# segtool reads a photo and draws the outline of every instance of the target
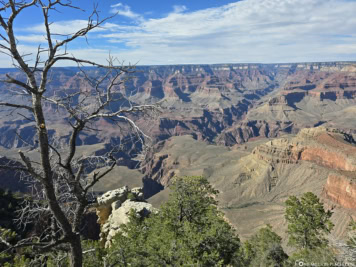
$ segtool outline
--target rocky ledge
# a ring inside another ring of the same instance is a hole
[[[328,199],[329,199],[345,208],[356,210],[356,174],[346,175],[330,174],[324,187],[323,192],[323,196]]]
[[[299,161],[307,161],[312,162],[324,167],[336,170],[352,172],[356,171],[356,149],[355,142],[352,136],[340,130],[322,127],[317,127],[315,128],[310,128],[302,129],[295,138],[290,139],[284,138],[276,139],[268,142],[255,148],[252,153],[259,159],[271,163],[282,163],[291,164],[296,163]]]
[[[152,212],[156,211],[151,204],[145,202],[143,195],[142,188],[139,187],[130,189],[126,186],[115,190],[109,191],[97,198],[97,204],[96,208],[98,217],[98,222],[101,227],[100,240],[107,248],[111,245],[113,237],[120,231],[120,226],[129,222],[129,215],[131,211],[135,212],[137,216],[146,217]]]
[[[319,127],[301,130],[296,137],[289,139],[285,138],[277,139],[268,142],[255,148],[252,153],[257,158],[273,165],[278,164],[296,164],[304,162],[310,162],[326,169],[329,173],[327,180],[324,186],[322,196],[345,208],[356,210],[356,149],[355,142],[352,136],[340,130],[331,128]]]

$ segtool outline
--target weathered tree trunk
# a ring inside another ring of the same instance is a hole
[[[70,242],[70,266],[73,267],[82,267],[83,265],[83,260],[81,242],[79,233],[73,237],[73,238]]]
[[[87,26],[61,40],[51,40],[54,36],[49,19],[49,11],[55,11],[59,8],[81,9],[71,4],[75,1],[63,0],[40,1],[36,0],[19,1],[9,0],[0,2],[0,28],[2,29],[0,51],[10,57],[14,66],[20,69],[26,77],[26,83],[21,79],[17,79],[7,73],[0,81],[13,85],[10,91],[19,96],[31,97],[32,103],[24,104],[1,102],[0,107],[4,106],[23,109],[31,113],[35,119],[35,127],[38,137],[39,162],[34,162],[23,151],[18,152],[25,165],[21,171],[32,177],[31,181],[37,187],[36,198],[45,208],[46,212],[50,212],[61,231],[55,231],[53,240],[49,242],[40,238],[36,239],[36,243],[28,243],[46,251],[55,251],[60,244],[68,250],[71,267],[82,267],[83,261],[80,233],[83,214],[88,204],[88,194],[95,184],[115,167],[117,162],[113,155],[119,149],[115,147],[105,156],[99,156],[101,160],[107,168],[89,175],[85,169],[102,163],[93,162],[90,167],[85,165],[89,157],[80,158],[76,157],[77,138],[87,124],[94,122],[100,118],[119,118],[132,126],[142,145],[146,136],[130,118],[126,117],[128,113],[142,112],[156,110],[157,105],[132,105],[128,108],[119,107],[115,110],[107,109],[110,104],[122,99],[127,99],[123,96],[116,99],[119,84],[123,84],[126,79],[121,75],[134,72],[134,66],[115,66],[116,58],[109,56],[108,65],[102,65],[86,59],[80,59],[70,55],[66,48],[69,43],[83,36],[103,24],[115,15],[100,20],[95,6],[89,18]],[[47,79],[51,69],[57,62],[68,62],[73,62],[79,65],[88,64],[106,70],[106,74],[99,79],[92,79],[81,69],[92,86],[93,94],[85,92],[71,93],[62,98],[54,92],[45,96],[49,79]],[[16,18],[24,9],[37,7],[42,10],[47,41],[47,47],[39,46],[33,64],[28,65],[30,54],[23,54],[18,51],[17,40],[13,27]],[[66,150],[62,152],[49,137],[43,105],[44,101],[51,103],[68,112],[70,141]],[[30,220],[42,215],[42,210],[36,207],[23,209],[22,214]],[[76,106],[74,99],[83,95],[85,100],[93,99],[93,103],[97,103],[88,109],[80,104]],[[10,166],[0,166],[5,168]]]
[[[33,96],[33,101],[34,113],[37,126],[37,134],[38,132],[40,150],[42,167],[43,169],[44,175],[42,183],[47,197],[49,206],[53,214],[57,221],[61,226],[65,236],[71,236],[69,241],[70,245],[70,267],[82,267],[82,249],[81,244],[80,235],[74,233],[71,226],[69,222],[58,203],[56,196],[53,182],[52,178],[52,169],[49,157],[49,148],[48,137],[42,105],[41,101],[42,96],[39,94]]]

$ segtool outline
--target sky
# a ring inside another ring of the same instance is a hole
[[[67,53],[104,64],[109,55],[116,57],[120,62],[142,65],[191,64],[242,63],[322,62],[327,61],[356,61],[356,0],[243,0],[239,1],[217,0],[158,0],[129,0],[125,1],[105,0],[97,0],[100,19],[115,15],[99,28],[88,34],[87,38],[81,38],[71,43],[67,48]],[[14,25],[19,48],[23,54],[30,54],[37,50],[38,46],[46,47],[46,40],[44,34],[43,20],[39,8],[30,8],[19,15]],[[88,17],[93,9],[94,2],[90,0],[72,0],[73,4],[80,6],[83,10],[63,8],[51,13],[50,19],[52,32],[59,34],[71,34],[86,26]],[[13,62],[5,55],[0,53],[0,67],[11,67]],[[33,60],[32,56],[26,56],[30,65]],[[59,66],[73,65],[68,62],[62,62]],[[54,38],[64,38],[57,34]]]

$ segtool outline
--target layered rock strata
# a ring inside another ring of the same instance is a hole
[[[287,137],[274,139],[256,146],[249,155],[234,159],[236,166],[224,167],[231,163],[216,163],[216,166],[206,166],[195,155],[194,151],[189,148],[185,149],[188,156],[184,154],[184,147],[178,150],[177,146],[184,145],[185,140],[169,140],[160,144],[158,150],[145,165],[145,172],[144,181],[153,181],[163,187],[169,186],[171,177],[187,172],[215,177],[214,173],[219,173],[214,180],[218,186],[223,186],[217,188],[229,196],[228,190],[235,196],[228,199],[232,203],[238,203],[242,201],[247,201],[271,194],[270,198],[274,199],[273,192],[279,190],[281,195],[285,190],[291,190],[290,194],[297,194],[290,185],[301,186],[312,184],[308,189],[319,194],[325,188],[323,196],[346,208],[356,209],[354,195],[346,192],[354,187],[350,177],[356,176],[356,145],[352,136],[340,130],[319,126],[321,127],[303,129],[294,137]],[[246,155],[243,145],[226,152],[223,157],[230,158],[234,155]],[[225,176],[229,178],[220,178],[225,169],[235,170]],[[208,148],[199,148],[211,154]],[[344,183],[350,185],[339,188]],[[145,189],[151,197],[150,190]],[[216,146],[217,151],[222,150]],[[223,179],[227,185],[222,184]],[[315,179],[315,182],[307,179]],[[317,180],[319,185],[315,186]],[[237,205],[227,203],[226,205]],[[215,162],[220,162],[216,158]]]
[[[344,131],[328,127],[321,126],[302,130],[296,135],[286,135],[282,138],[269,140],[263,139],[255,139],[247,143],[228,148],[224,146],[209,145],[201,141],[197,141],[188,136],[174,137],[160,144],[158,151],[146,165],[144,179],[152,181],[164,187],[169,187],[171,178],[175,175],[204,175],[220,193],[218,197],[219,205],[224,212],[227,219],[235,226],[241,238],[247,238],[266,224],[271,224],[280,236],[285,237],[286,224],[284,219],[286,199],[292,195],[299,196],[306,192],[313,192],[323,200],[326,208],[330,209],[334,206],[332,221],[336,224],[332,236],[339,239],[347,230],[348,222],[353,215],[356,219],[355,191],[356,168],[356,145],[353,136]],[[164,189],[148,200],[158,207],[162,202],[166,201],[169,190]]]
[[[316,128],[302,129],[297,136],[291,140],[285,138],[272,140],[255,148],[252,153],[256,155],[259,159],[272,163],[296,163],[299,161],[308,161],[331,169],[351,172],[356,171],[356,146],[352,136],[347,134],[344,132],[336,129],[321,127]]]
[[[350,175],[334,174],[330,174],[324,187],[323,194],[325,197],[331,200],[341,206],[350,209],[356,210],[356,174],[354,173]]]
[[[174,136],[190,134],[199,140],[206,140],[227,145],[235,145],[256,137],[277,137],[282,133],[296,133],[303,127],[316,125],[326,111],[309,111],[305,106],[297,107],[298,103],[310,97],[315,98],[317,102],[345,100],[355,100],[356,84],[355,63],[336,62],[332,63],[270,64],[236,64],[169,66],[140,66],[134,78],[114,89],[134,104],[145,103],[153,103],[161,100],[165,110],[159,117],[149,121],[136,117],[138,125],[149,133],[155,142]],[[8,109],[4,108],[0,110],[0,133],[0,145],[9,148],[19,148],[29,143],[36,146],[36,138],[34,124],[20,116],[13,114],[8,118]],[[92,89],[83,73],[74,68],[58,68],[53,71],[53,78],[48,85],[47,92],[48,96],[57,94],[64,95],[79,91],[88,92]],[[78,139],[80,145],[89,145],[98,143],[121,142],[127,133],[119,134],[110,121],[102,119],[97,121],[94,126],[105,130],[94,135],[88,132],[81,134]],[[67,142],[69,134],[64,131],[66,122],[64,118],[68,115],[46,103],[44,106],[49,124],[49,136],[60,140],[63,144]],[[19,104],[29,104],[23,99],[7,94],[8,86],[0,85],[0,91],[4,101],[9,101]],[[104,74],[99,70],[87,67],[86,71],[89,77],[97,77]],[[11,70],[12,77],[22,80],[24,76],[19,72]],[[342,103],[332,110],[342,110],[351,103]],[[10,70],[0,70],[0,79]],[[333,118],[326,118],[325,121],[338,122]],[[21,135],[22,139],[16,138],[15,130]],[[356,130],[356,126],[346,125],[344,126]],[[250,112],[261,107],[256,114]],[[119,106],[124,103],[112,103]]]
[[[309,162],[328,169],[330,174],[328,176],[324,186],[322,195],[326,198],[331,200],[344,208],[356,210],[356,146],[352,136],[342,131],[336,129],[321,127],[306,129],[301,130],[297,137],[290,140],[286,139],[277,139],[255,148],[252,153],[259,159],[272,164],[296,164],[299,162]]]

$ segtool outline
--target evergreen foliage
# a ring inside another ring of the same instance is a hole
[[[1,188],[0,189],[0,227],[2,227],[7,228],[13,230],[17,230],[14,226],[13,221],[16,217],[16,211],[20,208],[20,204],[23,199],[19,196],[17,194],[13,194],[10,190],[5,190]]]
[[[349,237],[347,241],[347,243],[351,248],[356,250],[356,221],[352,220],[349,225],[348,228],[348,233]]]
[[[338,261],[334,253],[331,248],[327,247],[316,247],[318,248],[308,249],[301,249],[292,254],[289,258],[287,262],[287,266],[339,266],[335,263],[339,262]]]
[[[307,191],[300,199],[292,195],[286,202],[286,212],[285,216],[288,223],[289,244],[297,248],[297,250],[289,257],[287,266],[297,265],[301,266],[307,264],[311,266],[333,266],[337,260],[334,253],[328,245],[328,240],[324,237],[333,229],[334,225],[330,220],[332,215],[332,211],[324,209],[323,205],[315,194]]]
[[[348,237],[346,241],[347,245],[347,249],[345,254],[343,255],[345,259],[350,265],[353,264],[356,266],[356,221],[353,219],[352,219],[348,226]]]
[[[245,266],[252,266],[250,267],[259,266],[263,267],[266,266],[274,266],[276,267],[283,266],[284,262],[288,259],[288,255],[284,251],[281,245],[282,238],[272,231],[272,226],[268,225],[260,230],[254,236],[244,243],[243,250]]]
[[[175,179],[171,187],[172,193],[168,202],[162,205],[161,212],[154,214],[144,220],[139,219],[132,212],[130,222],[122,228],[122,232],[117,235],[114,244],[109,251],[109,261],[118,265],[147,266],[181,266],[185,265],[198,266],[225,266],[232,263],[240,265],[240,241],[233,229],[224,219],[222,213],[217,210],[215,197],[218,192],[211,187],[206,179],[202,177],[181,177]]]
[[[332,210],[325,211],[323,205],[315,194],[308,192],[304,194],[300,199],[295,196],[290,196],[286,203],[286,212],[285,217],[288,223],[289,244],[299,249],[310,249],[326,247],[328,242],[324,235],[330,233],[334,226],[330,219],[332,215]]]
[[[162,205],[160,211],[152,213],[148,218],[141,218],[132,210],[130,214],[130,221],[125,225],[120,226],[121,231],[117,234],[111,248],[103,248],[98,241],[86,240],[82,241],[83,255],[83,265],[88,267],[103,266],[221,266],[272,267],[295,266],[301,263],[318,265],[322,264],[332,266],[337,260],[324,235],[332,230],[333,225],[330,221],[332,211],[325,211],[323,206],[319,199],[313,193],[305,193],[300,199],[292,195],[286,202],[286,217],[288,224],[289,243],[298,249],[289,257],[284,251],[281,244],[282,238],[275,233],[270,225],[261,229],[242,245],[235,231],[225,220],[222,213],[218,211],[216,197],[218,193],[208,182],[204,177],[193,177],[178,177],[174,179],[170,187],[172,192],[168,201]],[[26,266],[69,267],[70,261],[67,252],[58,251],[42,254],[35,257],[30,253],[22,249],[9,253],[0,253],[0,265],[8,267],[13,266],[22,267]],[[12,193],[0,191],[0,201],[5,204],[5,214],[10,214],[17,204],[11,200]],[[11,244],[14,239],[18,239],[19,235],[8,229],[1,229],[0,237]],[[356,223],[352,222],[350,226],[350,234],[356,230]],[[348,244],[355,247],[355,240],[351,237]],[[11,206],[5,203],[13,203]]]

